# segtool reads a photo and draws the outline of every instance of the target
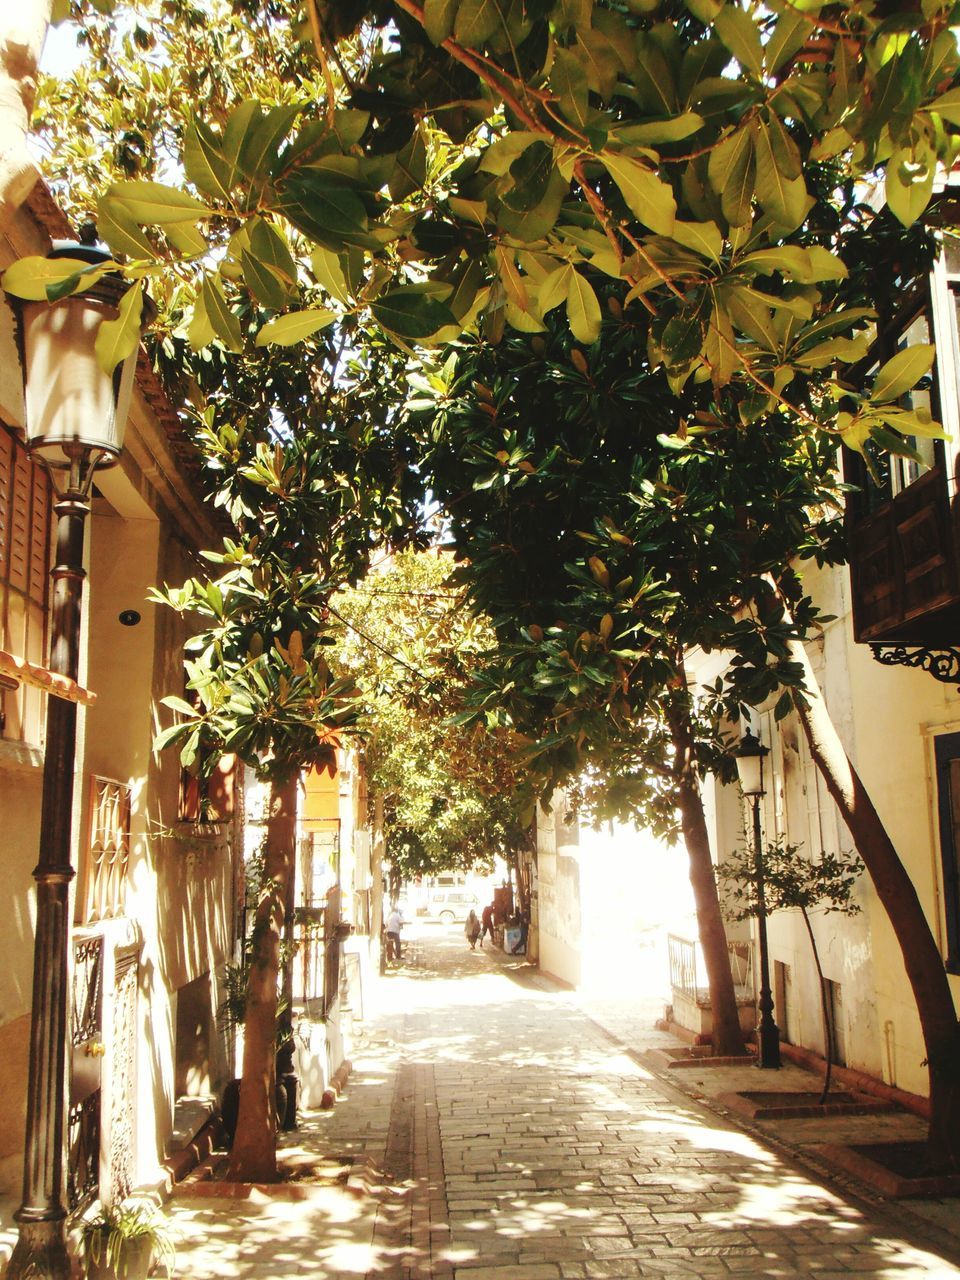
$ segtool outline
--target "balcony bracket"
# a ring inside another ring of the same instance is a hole
[[[960,685],[960,648],[943,646],[932,648],[902,644],[872,642],[870,646],[874,658],[883,665],[893,666],[901,665],[926,671],[941,682]]]

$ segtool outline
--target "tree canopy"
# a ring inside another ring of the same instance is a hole
[[[276,80],[235,104],[243,77],[227,92],[204,56],[213,109],[196,113],[171,140],[183,170],[114,180],[98,202],[100,230],[134,282],[178,280],[190,344],[240,350],[246,342],[288,345],[363,313],[401,344],[442,342],[478,326],[494,340],[509,326],[533,332],[561,305],[577,341],[592,344],[602,321],[596,273],[627,282],[627,308],[650,314],[648,353],[677,393],[691,380],[710,383],[728,421],[751,421],[787,405],[806,420],[805,373],[858,360],[867,313],[857,306],[836,309],[834,283],[848,274],[835,249],[856,181],[877,181],[895,218],[910,226],[930,203],[937,163],[952,164],[960,103],[949,4],[928,0],[913,14],[865,0],[842,7],[725,0],[510,0],[395,0],[254,4],[237,0],[231,11],[262,34]],[[826,379],[818,421],[858,448],[874,435],[934,433],[929,415],[895,405],[897,394],[928,369],[930,352],[917,352],[863,390]],[[6,287],[14,292],[60,295],[77,287],[90,268],[28,260],[7,271]],[[209,51],[220,37],[179,0],[160,8]],[[137,295],[117,323],[110,359],[136,336]],[[137,48],[156,38],[150,26],[133,26],[129,38]],[[117,158],[135,168],[136,140]],[[197,69],[182,84],[198,99]]]
[[[364,740],[364,757],[370,791],[384,798],[386,851],[396,878],[478,866],[489,870],[497,853],[508,858],[526,845],[533,808],[532,793],[514,735],[507,728],[492,732],[465,726],[455,718],[495,642],[488,620],[468,607],[465,592],[452,581],[452,556],[447,552],[431,550],[393,555],[355,587],[339,592],[330,605],[344,625],[334,665],[361,689],[365,705],[356,725]]]

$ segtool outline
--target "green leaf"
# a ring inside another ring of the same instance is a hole
[[[230,308],[218,283],[210,277],[205,277],[201,286],[201,296],[207,317],[215,333],[229,350],[238,354],[243,348],[239,319]]]
[[[215,337],[214,329],[206,310],[202,292],[196,296],[192,317],[187,329],[187,339],[190,346],[194,351],[200,351],[209,345]]]
[[[264,114],[257,112],[253,114],[243,132],[231,128],[232,118],[228,122],[224,138],[224,148],[228,156],[232,158],[235,145],[237,149],[236,163],[245,176],[256,182],[266,181],[273,169],[280,145],[289,133],[294,121],[303,109],[298,105],[279,105]]]
[[[537,290],[537,299],[541,311],[544,315],[566,299],[570,286],[570,277],[574,274],[572,266],[568,263],[564,263],[544,278]]]
[[[723,237],[717,225],[713,221],[701,222],[685,222],[676,220],[671,237],[685,247],[712,261],[719,261],[723,247]]]
[[[772,110],[767,112],[766,121],[774,158],[780,170],[787,179],[795,179],[801,175],[802,165],[800,153],[796,143],[777,114]]]
[[[199,217],[208,216],[211,211],[193,197],[179,189],[154,181],[123,181],[111,185],[106,192],[107,197],[122,202],[129,215],[142,225],[165,226],[180,223],[195,223]]]
[[[480,171],[500,175],[507,174],[519,154],[534,143],[543,141],[542,135],[526,131],[512,131],[495,141],[481,153],[478,167]]]
[[[245,283],[252,294],[262,305],[272,310],[280,311],[286,305],[287,297],[286,291],[276,276],[269,269],[244,249],[241,253],[241,261]]]
[[[424,292],[424,286],[402,286],[385,294],[372,303],[371,310],[375,318],[384,328],[402,338],[416,341],[430,338],[442,328],[454,323],[454,317],[447,307],[435,297]]]
[[[932,149],[922,148],[906,148],[895,151],[887,163],[885,178],[885,192],[887,204],[900,223],[906,227],[912,226],[925,210],[931,198],[936,168],[936,156]]]
[[[164,229],[164,234],[172,246],[182,255],[186,257],[198,257],[203,255],[209,247],[206,239],[195,224],[178,223],[167,225]]]
[[[621,60],[610,41],[598,29],[580,27],[577,33],[577,43],[580,61],[586,75],[589,88],[603,98],[608,98],[613,95],[621,65]]]
[[[425,0],[423,26],[432,43],[438,46],[453,34],[454,22],[458,7],[458,0]]]
[[[768,75],[772,75],[782,66],[802,47],[813,28],[812,20],[792,7],[788,7],[781,13],[771,34],[764,47],[764,60]]]
[[[568,120],[581,129],[586,125],[589,118],[589,90],[586,72],[580,61],[574,53],[566,49],[558,48],[555,54],[553,67],[550,74],[550,86],[556,94],[561,111]]]
[[[137,349],[140,340],[143,303],[143,281],[127,289],[120,302],[117,319],[104,321],[98,331],[95,343],[95,354],[100,367],[106,374],[112,374],[115,367]]]
[[[571,269],[567,289],[566,306],[568,322],[574,337],[580,342],[589,345],[596,341],[599,336],[601,325],[601,309],[595,291],[583,275]]]
[[[294,286],[297,279],[297,266],[285,237],[279,230],[264,219],[256,219],[250,226],[249,235],[250,251],[264,264],[280,274],[284,281]]]
[[[160,699],[161,704],[186,717],[191,720],[195,720],[197,716],[197,709],[184,699],[174,695],[167,695]]]
[[[676,215],[676,202],[671,187],[660,179],[652,169],[626,156],[618,156],[605,152],[599,157],[619,189],[627,205],[637,218],[657,234],[672,236]]]
[[[629,148],[651,146],[682,141],[699,131],[705,124],[703,117],[694,111],[686,111],[681,114],[664,119],[626,126],[612,131],[611,136]]]
[[[478,48],[495,34],[501,26],[501,17],[495,0],[461,0],[454,20],[454,36],[457,42],[471,48]]]
[[[758,77],[763,75],[763,48],[761,43],[759,27],[753,17],[745,11],[732,4],[725,4],[713,19],[713,25],[722,42],[740,64],[743,69]]]
[[[76,288],[81,282],[81,277],[89,278],[91,265],[79,259],[30,256],[15,261],[2,275],[3,288],[14,296],[33,301],[49,301],[49,289],[76,279]],[[102,269],[97,273],[103,275]],[[108,267],[115,266],[111,262]]]
[[[884,403],[898,400],[910,390],[932,367],[936,349],[933,344],[920,344],[907,347],[888,360],[878,371],[868,398],[874,403]]]
[[[332,323],[336,316],[334,312],[324,308],[306,309],[274,318],[262,327],[256,336],[255,345],[261,347],[271,344],[289,346],[296,344]]]
[[[149,239],[122,204],[100,197],[97,206],[97,223],[98,233],[115,254],[122,254],[135,259],[156,259],[159,255]]]
[[[960,87],[949,90],[935,99],[927,106],[926,110],[938,112],[946,120],[955,126],[960,126]]]
[[[332,298],[346,305],[350,304],[350,289],[346,280],[338,255],[332,251],[321,246],[314,250],[311,256],[311,266],[318,282]]]
[[[671,318],[664,328],[660,341],[665,363],[668,367],[676,367],[684,365],[699,355],[703,344],[703,326],[697,312],[688,312]]]
[[[708,163],[708,180],[715,193],[720,197],[722,212],[732,228],[745,225],[750,221],[755,178],[753,137],[748,127],[743,127],[731,134],[711,152]]]
[[[322,174],[307,170],[293,174],[283,182],[278,209],[293,225],[320,244],[329,248],[340,249],[365,232],[368,225],[366,210],[358,195],[345,187],[332,185]]]
[[[236,183],[238,172],[221,154],[220,141],[204,123],[198,120],[185,128],[183,143],[183,164],[187,178],[200,190],[216,199],[228,202],[232,188]]]
[[[422,125],[418,125],[405,147],[398,153],[388,183],[389,191],[393,201],[402,201],[422,187],[427,177],[427,149]]]
[[[806,215],[808,204],[807,192],[803,176],[791,179],[784,174],[774,152],[772,139],[766,122],[760,120],[755,123],[756,155],[756,195],[760,204],[778,226],[788,232],[797,229]]]

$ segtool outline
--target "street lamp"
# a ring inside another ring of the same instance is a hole
[[[773,1016],[773,1003],[770,983],[760,809],[761,798],[765,793],[763,770],[764,759],[770,752],[748,729],[734,753],[743,794],[752,801],[754,855],[760,962],[758,1048],[758,1066],[762,1068],[779,1068],[781,1064],[779,1031]]]
[[[24,389],[26,443],[34,459],[48,467],[56,495],[57,534],[51,610],[50,670],[75,682],[78,676],[84,533],[95,471],[118,461],[135,375],[137,346],[110,376],[99,367],[94,349],[103,321],[116,319],[127,284],[118,273],[91,273],[91,285],[55,303],[28,301],[18,303],[19,337]],[[69,886],[75,872],[70,861],[76,739],[76,703],[49,693],[47,701],[39,860],[33,874],[38,886],[22,1204],[15,1214],[19,1237],[6,1272],[7,1280],[67,1280],[71,1268],[66,1245],[64,1191],[64,1130],[68,996]],[[110,261],[110,254],[97,245],[58,242],[49,257],[76,259],[96,267]]]

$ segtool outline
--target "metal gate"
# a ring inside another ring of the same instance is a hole
[[[70,1106],[68,1116],[68,1204],[71,1212],[91,1202],[99,1193],[101,1113],[101,1068],[104,1049],[102,1033],[103,977],[103,937],[96,936],[75,940],[72,991]]]
[[[127,1198],[135,1182],[135,1144],[134,1140],[136,1027],[139,944],[134,944],[116,950],[111,1017],[110,1070],[107,1085],[109,1101],[109,1163],[112,1202]]]

